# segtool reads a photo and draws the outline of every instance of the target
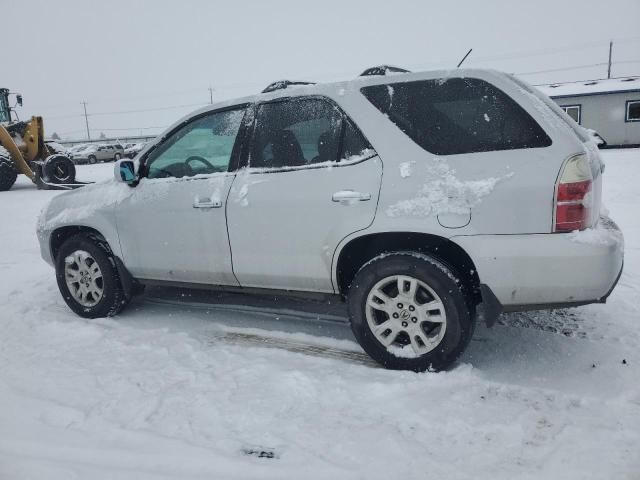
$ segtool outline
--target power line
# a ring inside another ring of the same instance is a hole
[[[163,107],[146,109],[130,110],[117,111],[105,112],[96,112],[86,115],[88,116],[101,116],[114,115],[136,113],[159,111],[175,109],[182,108],[202,106],[207,105],[202,103],[193,103],[195,104],[190,104],[167,106]],[[54,119],[67,118],[80,117],[85,116],[85,114],[75,114],[73,115],[51,116],[47,116],[48,119]],[[86,103],[85,101],[80,103]]]
[[[561,68],[550,69],[537,71],[525,72],[516,73],[516,75],[531,75],[543,73],[548,73],[564,71],[571,70],[575,70],[595,67],[600,66],[607,66],[607,61],[602,63],[598,63],[585,65],[574,66]]]
[[[176,96],[199,92],[202,92],[203,88],[201,88],[178,91],[173,90],[147,95],[141,95],[121,97],[101,97],[92,101],[93,104],[97,103],[114,102],[127,103],[127,101],[135,101],[140,99],[157,98],[162,98],[170,96]],[[66,103],[48,104],[40,106],[40,109],[56,109],[59,107],[68,106],[70,102],[64,102]]]
[[[575,70],[609,65],[609,62],[601,62],[599,63],[589,64],[558,68],[527,72],[516,73],[516,75],[530,75],[544,73],[550,73],[563,71],[570,70]],[[610,65],[629,64],[640,63],[640,60],[624,60],[620,61],[612,61]]]
[[[143,130],[160,129],[164,129],[168,127],[169,126],[150,126],[148,127],[134,127],[112,128],[108,128],[96,129],[93,131],[97,130],[104,131],[117,131],[138,130]]]
[[[206,105],[201,102],[200,103],[188,104],[180,105],[168,106],[157,108],[146,109],[130,110],[117,111],[105,112],[97,112],[92,114],[92,116],[96,116],[117,115],[123,114],[138,113],[158,111],[168,110],[180,108],[203,106]]]

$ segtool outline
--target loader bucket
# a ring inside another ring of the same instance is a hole
[[[35,183],[36,179],[36,175],[26,162],[19,148],[4,126],[0,125],[0,145],[7,150],[14,165],[18,172],[25,175]]]

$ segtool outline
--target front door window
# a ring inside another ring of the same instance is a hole
[[[147,177],[151,179],[171,177],[190,177],[200,174],[208,174],[227,171],[230,161],[236,137],[240,127],[245,110],[241,109],[213,113],[192,122],[175,132],[152,152],[147,161]]]

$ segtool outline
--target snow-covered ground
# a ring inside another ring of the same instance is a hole
[[[0,195],[0,479],[135,479],[354,478],[631,479],[640,479],[640,191],[640,152],[636,150],[605,151],[605,203],[626,236],[625,272],[607,304],[560,311],[508,315],[490,331],[481,325],[458,367],[449,372],[420,374],[386,371],[372,364],[353,341],[341,316],[325,312],[318,321],[312,313],[273,312],[267,308],[205,305],[195,296],[182,306],[150,294],[115,319],[88,321],[71,314],[58,293],[52,269],[40,259],[35,232],[36,214],[55,192],[38,191],[23,178],[11,191]],[[109,178],[113,164],[78,167],[80,180]],[[220,303],[235,305],[237,299],[224,297]]]

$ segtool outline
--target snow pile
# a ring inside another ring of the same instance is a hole
[[[400,176],[403,178],[407,178],[411,176],[412,174],[413,166],[414,166],[416,162],[414,161],[409,161],[407,162],[402,162],[399,167],[400,172]]]
[[[416,197],[400,201],[386,208],[386,214],[392,217],[399,216],[426,216],[446,213],[467,214],[470,208],[475,206],[495,188],[496,184],[511,177],[513,172],[500,177],[492,177],[480,180],[464,181],[457,178],[454,171],[445,163],[436,163],[427,168],[429,179],[420,189]],[[404,176],[401,166],[401,176]],[[407,169],[403,172],[407,173]]]
[[[347,324],[304,316],[231,311],[224,309],[162,303],[147,296],[113,319],[88,321],[73,315],[59,295],[53,270],[41,260],[32,225],[42,205],[61,192],[39,191],[23,176],[12,191],[0,193],[0,217],[12,219],[0,225],[0,411],[0,480],[36,479],[149,480],[336,478],[377,480],[441,478],[603,480],[637,478],[640,467],[637,451],[640,444],[640,274],[640,203],[634,181],[640,174],[637,150],[606,151],[605,200],[628,241],[623,276],[607,303],[573,309],[505,315],[491,331],[480,325],[459,365],[449,372],[420,374],[384,370],[367,363]],[[102,172],[103,164],[79,167],[81,181],[88,172]]]
[[[608,227],[611,221],[607,217],[599,219],[601,220],[593,227],[580,231],[574,231],[569,234],[569,238],[573,241],[578,243],[598,245],[614,245],[620,242],[623,238],[623,234],[619,231]]]

